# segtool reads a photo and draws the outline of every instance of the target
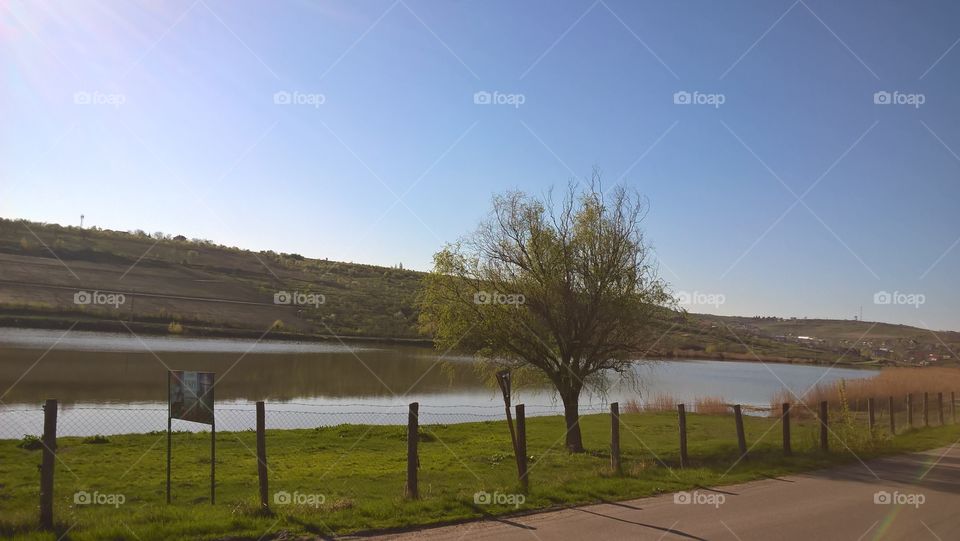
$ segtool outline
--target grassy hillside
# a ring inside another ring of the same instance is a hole
[[[330,336],[405,339],[418,339],[415,299],[423,273],[403,269],[305,258],[296,254],[248,251],[181,236],[89,229],[0,219],[0,325],[65,328],[79,320],[77,328],[126,331],[125,325],[139,332],[250,336],[257,337],[268,331],[273,338]],[[938,363],[953,363],[950,351],[960,351],[960,333],[933,333],[908,326],[849,321],[734,317],[679,314],[650,328],[651,356],[705,357],[754,360],[812,360],[822,362],[872,363],[876,362],[918,364],[935,355]],[[122,301],[109,304],[76,304],[75,294],[96,292],[123,295]],[[314,304],[277,304],[274,297],[282,292],[316,296]]]
[[[214,244],[210,241],[139,232],[132,233],[0,220],[0,312],[26,326],[50,319],[116,320],[165,329],[174,321],[187,329],[217,328],[247,330],[260,334],[271,328],[292,333],[361,336],[417,337],[413,304],[420,273],[376,266],[307,259],[298,255],[248,251]],[[94,291],[124,293],[124,303],[110,305],[75,305],[74,293]],[[290,305],[274,304],[274,295],[282,292],[324,295],[322,304]]]

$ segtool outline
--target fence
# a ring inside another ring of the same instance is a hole
[[[174,420],[171,427],[170,501],[196,503],[208,497],[201,477],[216,468],[217,480],[209,485],[211,502],[215,485],[219,502],[246,506],[251,500],[266,513],[275,505],[286,505],[299,494],[330,492],[330,472],[361,471],[372,479],[369,483],[351,475],[339,478],[336,489],[347,495],[364,487],[414,499],[421,497],[421,488],[458,470],[476,468],[479,460],[516,462],[514,481],[525,494],[538,476],[530,471],[548,454],[562,452],[561,438],[547,449],[542,438],[537,440],[534,462],[528,449],[529,423],[533,418],[561,413],[555,406],[518,404],[513,410],[515,437],[506,428],[504,407],[405,405],[363,406],[365,411],[350,411],[351,405],[324,406],[261,403],[249,406],[232,405],[215,409],[216,438],[202,425]],[[828,452],[838,444],[839,432],[852,422],[871,438],[895,435],[914,428],[956,423],[956,393],[922,393],[896,398],[870,399],[861,404],[786,404],[769,408],[729,406],[729,414],[697,414],[693,419],[684,404],[676,404],[673,445],[657,454],[645,444],[634,423],[648,413],[620,412],[619,405],[581,409],[581,416],[608,415],[609,468],[612,475],[625,475],[625,453],[633,457],[648,451],[664,466],[686,468],[707,460],[718,442],[739,461],[749,459],[759,441],[781,424],[779,449],[785,457],[800,452]],[[8,409],[0,412],[0,433],[24,435],[19,446],[40,451],[40,526],[51,528],[57,503],[72,498],[74,505],[83,505],[94,489],[124,486],[125,480],[149,478],[157,483],[127,483],[125,498],[162,504],[166,451],[167,408],[61,407],[54,399],[41,408]],[[489,457],[463,459],[465,434],[496,443],[508,451]],[[123,452],[89,451],[102,443],[116,443]],[[767,414],[745,423],[745,412]],[[210,462],[211,439],[216,443],[216,461]],[[723,422],[704,423],[702,419],[717,417]],[[562,429],[562,419],[549,421]],[[382,478],[393,484],[393,489],[378,480]],[[755,431],[766,429],[758,440]]]

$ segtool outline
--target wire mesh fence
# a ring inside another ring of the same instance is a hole
[[[229,404],[215,409],[215,441],[210,426],[173,419],[167,434],[168,412],[166,407],[60,406],[57,419],[55,499],[56,516],[82,517],[84,505],[103,495],[121,497],[126,504],[156,505],[166,502],[167,445],[169,441],[171,501],[175,505],[207,503],[211,496],[211,472],[215,467],[216,503],[254,510],[258,503],[258,449],[256,404]],[[408,479],[409,407],[405,404],[346,404],[266,403],[264,419],[269,505],[303,510],[342,509],[381,502],[386,507],[404,498]],[[686,466],[734,468],[743,453],[782,455],[782,408],[771,406],[744,406],[739,422],[728,404],[688,416],[682,431],[688,444],[689,461],[684,464],[680,449],[677,409],[624,411],[617,426],[621,434],[619,449],[627,476],[657,476]],[[516,456],[503,405],[420,405],[418,412],[416,469],[423,497],[440,495],[465,500],[490,489],[517,490]],[[583,461],[568,454],[562,405],[551,404],[525,405],[527,458],[531,482],[569,478]],[[0,411],[0,440],[18,440],[23,452],[9,456],[34,466],[41,450],[36,440],[43,433],[44,409],[8,406]],[[852,438],[872,438],[865,404],[835,404],[829,411],[829,445],[840,453],[857,447]],[[611,414],[607,404],[579,408],[584,441],[593,444],[592,458],[611,453]],[[794,454],[818,452],[822,435],[817,408],[795,403],[791,410]],[[924,427],[923,399],[914,395],[912,416],[903,397],[892,401],[896,434],[908,430],[910,416],[916,429]],[[35,509],[36,468],[21,467],[11,483],[17,490],[11,501],[23,500],[22,509]],[[889,430],[890,401],[875,400],[874,423],[878,435]],[[940,425],[940,400],[931,394],[927,401],[927,424]],[[952,400],[943,399],[943,424],[954,423]]]

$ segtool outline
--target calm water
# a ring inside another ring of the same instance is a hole
[[[267,401],[269,427],[305,427],[345,423],[405,424],[407,403],[420,402],[422,422],[450,423],[503,418],[501,395],[478,378],[470,359],[459,357],[440,358],[434,350],[419,347],[322,343],[263,342],[228,339],[196,339],[177,337],[135,337],[131,335],[0,328],[0,439],[42,432],[42,414],[39,408],[45,398],[59,398],[61,405],[58,433],[65,435],[82,435],[166,430],[166,370],[175,369],[216,372],[217,430],[250,429],[253,425],[252,405],[259,400]],[[701,360],[669,360],[636,365],[641,386],[614,384],[606,397],[586,393],[581,403],[582,412],[603,411],[611,401],[639,400],[662,393],[689,403],[701,396],[721,396],[729,402],[767,407],[773,394],[785,386],[800,394],[821,378],[826,382],[872,376],[872,371],[814,366]],[[529,416],[559,412],[561,408],[551,389],[541,388],[516,390],[514,403],[525,402]],[[175,420],[175,429],[194,430],[203,426]]]

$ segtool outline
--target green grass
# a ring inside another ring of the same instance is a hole
[[[573,504],[633,498],[703,486],[715,486],[829,466],[856,460],[835,437],[827,455],[816,450],[817,427],[810,421],[794,422],[794,457],[781,456],[779,420],[753,417],[744,419],[749,446],[753,446],[749,460],[738,462],[734,424],[731,416],[688,415],[690,467],[678,469],[676,417],[671,413],[623,414],[622,440],[624,475],[616,476],[609,470],[609,416],[589,415],[581,420],[588,453],[571,455],[562,450],[563,423],[560,417],[529,418],[527,423],[531,489],[523,506],[475,506],[474,492],[517,493],[516,470],[504,422],[425,426],[420,448],[420,501],[404,500],[406,442],[403,427],[348,425],[310,430],[271,430],[267,432],[270,490],[324,495],[326,501],[317,508],[306,505],[273,505],[274,516],[257,513],[257,482],[253,432],[219,433],[217,439],[217,505],[209,505],[209,434],[175,433],[173,439],[173,505],[165,505],[165,434],[109,436],[107,443],[84,443],[84,438],[60,437],[55,496],[56,532],[41,532],[36,528],[40,452],[18,447],[18,440],[0,440],[0,536],[28,539],[56,539],[69,529],[64,539],[254,539],[294,534],[326,534],[430,524]],[[929,449],[960,439],[960,424],[914,430],[891,439],[881,434],[873,441],[859,423],[838,431],[863,460],[883,454]],[[74,505],[74,493],[80,490],[125,496],[121,506]]]

